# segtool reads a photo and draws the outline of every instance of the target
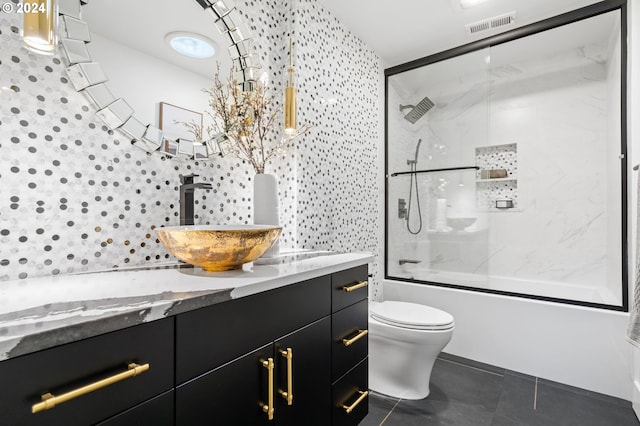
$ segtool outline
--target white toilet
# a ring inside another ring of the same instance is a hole
[[[369,386],[371,390],[390,396],[403,399],[423,399],[429,395],[429,384],[432,368],[437,357],[451,339],[454,328],[454,317],[448,313],[432,307],[413,303],[393,301],[377,302],[370,303],[369,330]]]

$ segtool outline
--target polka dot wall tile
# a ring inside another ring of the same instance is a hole
[[[136,149],[120,132],[108,130],[96,117],[93,105],[68,82],[60,56],[35,55],[23,48],[19,34],[19,15],[0,15],[0,162],[0,200],[4,206],[0,214],[0,281],[140,265],[172,259],[156,238],[155,228],[179,223],[179,175],[196,173],[200,180],[212,183],[213,189],[196,193],[196,223],[252,223],[252,168],[231,156],[204,162],[180,162]],[[312,132],[290,143],[287,150],[268,164],[267,171],[278,177],[283,248],[312,248],[342,251],[378,251],[380,222],[379,201],[383,191],[378,182],[378,148],[381,141],[382,67],[378,57],[314,0],[289,2],[264,0],[235,2],[243,18],[253,33],[256,53],[275,93],[282,93],[282,73],[288,60],[288,41],[292,34],[295,45],[295,60],[299,73],[299,123],[312,123]],[[283,101],[276,96],[279,107]]]
[[[301,122],[319,123],[301,143],[298,152],[301,166],[298,170],[298,245],[309,245],[339,251],[370,251],[376,254],[381,244],[379,232],[381,226],[379,204],[383,190],[378,180],[379,170],[378,146],[381,142],[381,130],[378,124],[383,122],[381,106],[384,102],[381,93],[383,68],[378,57],[360,40],[346,29],[327,11],[314,0],[303,0],[295,3],[294,37],[297,63],[299,67],[299,114]],[[369,271],[374,274],[372,292],[374,298],[378,297],[378,263]]]

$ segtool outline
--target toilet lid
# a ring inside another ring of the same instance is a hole
[[[406,302],[390,301],[383,301],[383,302],[371,304],[371,315],[374,319],[387,324],[405,328],[432,330],[440,330],[452,328],[454,324],[454,317],[448,313],[438,309],[424,305]]]

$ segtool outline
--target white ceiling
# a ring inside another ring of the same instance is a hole
[[[471,37],[466,34],[465,25],[487,18],[513,11],[517,13],[515,26],[521,26],[593,3],[599,0],[491,0],[469,9],[461,9],[458,0],[398,0],[394,2],[377,0],[318,0],[329,10],[350,30],[361,39],[382,58],[385,67],[397,65],[495,34],[498,30],[484,32]],[[231,64],[227,53],[228,39],[220,35],[210,14],[204,13],[195,0],[93,0],[83,7],[83,16],[92,31],[117,42],[148,53],[156,57],[191,70],[209,78],[215,73],[216,61],[222,61],[221,70],[229,69]],[[172,51],[164,41],[165,34],[174,31],[191,31],[205,35],[216,42],[221,54],[210,61],[187,58]]]
[[[222,75],[226,78],[226,72],[231,66],[228,52],[229,42],[227,37],[220,34],[215,25],[213,15],[203,11],[195,0],[92,0],[82,8],[82,17],[88,24],[91,31],[118,43],[143,52],[211,79],[216,71],[216,62],[219,61]],[[188,58],[173,51],[165,41],[165,37],[169,32],[188,31],[203,35],[215,42],[217,53],[213,58],[207,59]]]
[[[468,9],[462,9],[458,0],[397,0],[393,1],[369,0],[318,0],[330,11],[349,29],[381,57],[386,67],[393,66],[493,35],[500,31],[494,30],[470,36],[466,32],[464,25],[513,11],[517,13],[515,27],[525,25],[597,2],[599,0],[492,0]],[[507,26],[506,29],[511,29],[515,26]]]

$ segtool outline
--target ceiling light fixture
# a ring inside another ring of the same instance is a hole
[[[292,47],[292,42],[290,38],[289,55],[289,65],[286,70],[284,83],[285,89],[284,109],[285,117],[285,127],[284,131],[286,135],[291,135],[295,134],[297,130],[296,115],[297,105],[296,80],[295,69],[293,64]]]
[[[180,54],[191,58],[204,59],[209,58],[214,56],[216,51],[216,46],[214,42],[206,37],[199,34],[188,32],[171,32],[165,36],[165,40],[171,47],[174,50]]]
[[[473,7],[482,3],[486,2],[488,0],[460,0],[460,4],[463,9],[467,9]]]
[[[22,6],[20,10],[23,15],[23,41],[28,49],[37,53],[50,55],[54,53],[56,40],[55,34],[56,12],[53,0],[39,0],[35,1],[21,3]]]

